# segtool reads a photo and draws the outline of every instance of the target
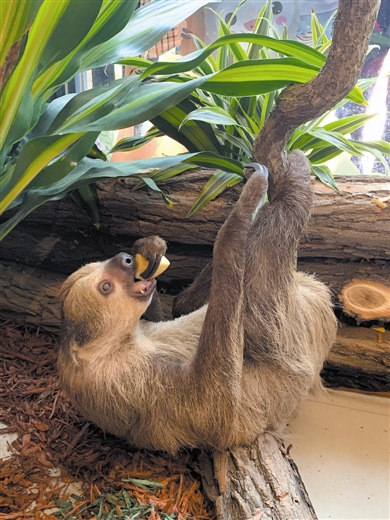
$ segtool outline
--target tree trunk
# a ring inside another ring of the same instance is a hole
[[[199,456],[199,469],[202,476],[203,488],[209,498],[215,506],[217,520],[272,520],[276,519],[301,520],[313,520],[317,518],[297,468],[282,445],[278,444],[274,437],[269,434],[264,434],[258,438],[256,442],[249,447],[234,448],[222,453],[215,453],[210,457],[204,453]]]

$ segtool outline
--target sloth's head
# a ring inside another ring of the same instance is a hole
[[[116,340],[122,335],[132,333],[136,328],[139,320],[151,301],[156,285],[155,279],[136,281],[135,276],[136,267],[134,258],[130,255],[125,253],[120,253],[111,259],[103,262],[92,263],[84,266],[68,277],[61,287],[60,296],[62,303],[63,319],[62,330],[68,344],[73,343],[81,347],[96,339],[117,336]]]

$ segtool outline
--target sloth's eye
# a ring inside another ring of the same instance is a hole
[[[105,280],[100,283],[98,287],[99,291],[104,295],[107,295],[111,293],[113,289],[113,286],[109,281]]]

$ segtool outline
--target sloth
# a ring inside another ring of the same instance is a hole
[[[151,278],[136,280],[134,255],[121,253],[108,260],[84,265],[64,282],[61,292],[63,314],[58,365],[61,383],[75,406],[85,417],[105,430],[125,439],[134,447],[175,452],[182,448],[211,448],[219,450],[251,443],[264,431],[278,431],[308,393],[321,388],[320,371],[335,338],[336,324],[328,289],[313,277],[296,271],[296,249],[311,213],[312,195],[309,165],[303,153],[295,151],[289,155],[288,173],[267,202],[268,173],[265,167],[252,163],[245,171],[248,179],[231,213],[219,231],[214,246],[212,263],[194,284],[195,289],[208,286],[204,296],[195,299],[193,286],[176,304],[175,313],[180,314],[180,302],[188,309],[191,298],[196,308],[203,299],[208,301],[197,310],[167,321],[147,321],[161,318],[156,292],[156,280]],[[165,254],[166,243],[157,236],[137,241],[134,251],[139,252],[153,265]]]

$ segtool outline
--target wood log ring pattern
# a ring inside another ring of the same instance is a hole
[[[340,300],[343,304],[343,308],[344,312],[357,317],[363,320],[368,320],[381,319],[385,321],[390,321],[390,287],[380,283],[368,281],[357,280],[355,279],[343,288],[340,296]]]

